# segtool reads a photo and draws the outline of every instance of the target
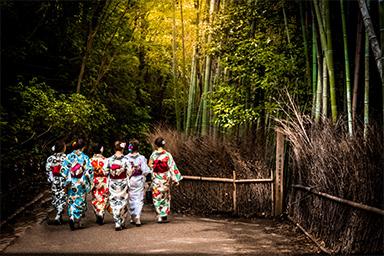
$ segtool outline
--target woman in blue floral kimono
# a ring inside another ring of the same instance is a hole
[[[93,184],[93,169],[91,165],[89,157],[83,153],[86,145],[85,141],[83,139],[79,139],[71,145],[75,150],[67,156],[63,163],[62,170],[62,174],[65,179],[65,183],[67,187],[68,195],[68,213],[70,220],[69,224],[71,230],[81,227],[80,220],[83,215],[84,215],[87,208],[86,194],[91,191]]]
[[[109,182],[109,194],[110,192],[109,202],[112,209],[113,216],[115,223],[115,230],[118,231],[122,230],[125,226],[126,217],[127,213],[128,195],[128,179],[131,174],[131,168],[127,159],[123,156],[123,151],[126,145],[124,142],[116,141],[114,145],[115,149],[115,154],[107,159],[107,163],[105,166],[105,170],[108,174],[110,179]]]
[[[66,146],[63,141],[58,141],[52,148],[53,154],[47,159],[46,166],[46,173],[48,177],[48,182],[51,183],[52,199],[52,204],[56,211],[56,215],[55,217],[54,224],[58,225],[62,223],[62,216],[67,199],[65,189],[65,180],[61,174],[62,164],[66,156],[65,152]]]
[[[157,215],[157,223],[163,223],[167,222],[167,217],[170,213],[170,208],[171,194],[170,188],[173,181],[177,186],[182,177],[175,163],[171,154],[164,149],[165,144],[165,140],[160,137],[155,140],[155,144],[156,150],[151,154],[149,162],[149,166],[153,169],[152,180],[152,193],[153,201]]]
[[[131,218],[131,223],[135,223],[137,227],[141,225],[140,217],[144,202],[144,189],[146,178],[145,176],[151,172],[147,164],[147,159],[142,155],[138,152],[139,148],[139,141],[135,140],[131,140],[128,148],[130,153],[126,156],[132,169],[132,173],[129,179],[129,210]]]

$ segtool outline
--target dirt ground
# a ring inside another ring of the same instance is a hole
[[[159,224],[155,222],[155,213],[151,206],[147,205],[144,208],[141,227],[130,225],[122,231],[115,231],[112,217],[107,214],[104,225],[100,226],[95,223],[95,218],[91,209],[88,210],[83,222],[86,226],[79,230],[71,231],[67,223],[59,226],[50,225],[43,210],[47,211],[47,204],[31,212],[29,218],[23,217],[18,222],[11,224],[15,227],[8,230],[2,230],[2,236],[0,240],[0,250],[6,254],[22,253],[33,254],[60,254],[97,253],[108,254],[113,253],[135,255],[143,254],[148,255],[247,255],[292,255],[315,254],[319,252],[314,244],[290,223],[266,219],[260,219],[253,221],[241,219],[208,218],[178,214],[171,216],[169,223]]]

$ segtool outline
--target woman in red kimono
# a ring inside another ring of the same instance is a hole
[[[109,200],[108,175],[103,169],[106,163],[106,158],[102,154],[105,148],[97,143],[93,148],[94,155],[91,159],[91,164],[94,170],[94,186],[92,190],[92,204],[93,208],[96,218],[96,222],[101,226],[104,222],[104,215],[106,209],[110,212],[109,205]]]

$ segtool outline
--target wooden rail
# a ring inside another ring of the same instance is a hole
[[[271,178],[265,179],[239,179],[227,178],[211,177],[197,176],[193,176],[183,175],[183,179],[188,180],[195,180],[208,181],[215,182],[234,183],[232,182],[239,183],[269,183],[275,181]]]
[[[321,192],[315,190],[315,189],[298,184],[292,185],[293,188],[304,190],[316,195],[335,201],[341,203],[360,209],[378,214],[384,216],[384,210],[374,207],[369,206],[359,203],[349,200],[341,198]]]
[[[225,178],[213,177],[195,176],[191,176],[185,175],[184,174],[183,179],[188,180],[207,181],[211,182],[215,182],[232,183],[233,185],[233,210],[234,214],[237,214],[237,183],[272,183],[272,194],[273,192],[273,184],[274,180],[272,177],[267,179],[236,179],[236,173],[237,172],[233,171],[233,178]],[[274,206],[274,201],[272,197],[272,210]],[[273,198],[273,193],[272,196]]]

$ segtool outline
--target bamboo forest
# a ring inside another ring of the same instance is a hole
[[[384,0],[35,0],[5,0],[0,2],[1,34],[1,99],[0,118],[1,172],[0,253],[106,253],[179,255],[359,254],[384,255]],[[138,175],[132,159],[125,172],[126,194],[117,196],[113,161],[124,155],[122,163],[136,153],[145,159]],[[80,174],[71,173],[75,165],[70,156],[84,156],[84,177],[88,177],[89,186],[71,187]],[[59,153],[65,158],[56,174],[47,157]],[[97,175],[105,175],[105,201],[97,201],[101,193]],[[66,185],[62,187],[63,209],[57,207],[59,177]],[[167,155],[166,170],[156,168],[159,153]],[[104,159],[99,168],[106,174],[98,174],[94,160],[98,153]],[[144,180],[137,193],[132,182],[136,175]],[[101,238],[105,235],[114,239],[113,243]],[[168,239],[168,243],[161,243],[161,236]]]

